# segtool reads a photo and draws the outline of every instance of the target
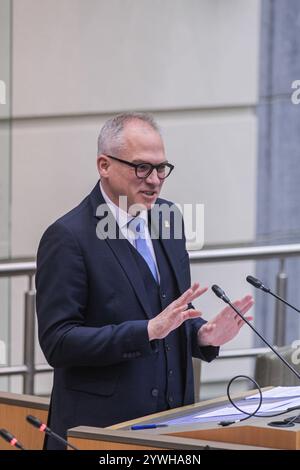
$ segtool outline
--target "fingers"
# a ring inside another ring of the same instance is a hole
[[[243,306],[239,308],[240,313],[243,315],[245,315],[248,311],[253,305],[253,302],[251,301],[249,302]],[[253,318],[251,317],[250,317],[251,319]]]
[[[247,312],[252,306],[252,304],[250,305],[243,307],[245,308],[240,308],[239,310],[242,315],[245,315]],[[235,318],[239,317],[238,314],[235,314]]]
[[[238,306],[236,307],[242,315],[246,315],[245,314],[253,305],[253,303],[249,303],[242,307],[238,307]],[[239,316],[237,315],[239,314],[235,313],[235,317]],[[231,310],[232,314],[234,311],[232,308]]]
[[[226,322],[235,322],[238,327],[240,328],[246,323],[234,310],[231,306],[227,306],[216,316],[214,320],[218,323],[219,318],[221,322],[223,317]],[[233,302],[234,307],[237,308],[242,315],[245,315],[247,311],[251,308],[254,302],[252,296],[246,296],[242,301],[240,300]],[[253,320],[253,316],[245,316],[244,318],[249,321]]]
[[[253,299],[249,301],[240,307],[240,310],[244,313],[250,309],[254,304],[254,300]]]
[[[208,290],[207,287],[201,288],[199,283],[194,283],[191,287],[180,296],[172,305],[171,315],[174,319],[180,315],[182,323],[188,319],[200,317],[203,314],[197,310],[188,308],[188,304]],[[214,329],[221,319],[225,317],[226,321],[234,321],[238,328],[241,328],[245,322],[234,311],[231,306],[227,306],[210,322],[209,322],[202,326],[205,331],[210,333]],[[242,298],[232,303],[240,312],[243,316],[253,306],[254,300],[251,295],[247,295]],[[253,320],[253,316],[245,316],[245,319],[249,321]]]
[[[242,306],[251,302],[254,303],[254,300],[252,296],[250,295],[249,295],[244,296],[244,297],[233,302],[233,305],[242,307]]]
[[[199,286],[196,291],[192,294],[191,298],[190,302],[191,301],[198,297],[204,293],[208,290],[208,287],[204,287],[202,288]]]
[[[243,315],[253,306],[254,302],[254,300],[252,296],[250,295],[246,295],[245,297],[240,300],[233,302],[233,304]],[[239,317],[238,316],[236,313],[235,318]]]
[[[185,308],[186,308],[187,304],[191,302],[198,297],[207,291],[208,287],[200,288],[200,283],[194,283],[191,287],[180,296],[175,302],[175,308],[179,307],[183,307],[185,304]]]
[[[253,296],[249,294],[247,294],[242,300],[248,301],[252,300],[254,302]]]
[[[244,309],[245,307],[249,309],[254,303],[254,300],[252,296],[248,295],[246,296],[240,300],[240,309]]]
[[[202,316],[202,312],[201,312],[198,310],[193,309],[189,309],[185,311],[182,314],[183,321],[188,320],[186,319],[197,318],[201,316]]]
[[[246,297],[240,300],[237,300],[232,303],[234,306],[240,310],[244,309],[245,306],[248,306],[249,309],[254,303],[254,299],[250,296],[246,296]]]
[[[199,283],[195,283],[175,301],[168,305],[169,306],[148,322],[148,334],[150,341],[154,339],[160,339],[165,337],[172,331],[180,326],[187,319],[200,317],[203,314],[198,310],[189,307],[189,302],[198,297],[208,289],[206,288],[200,288]]]
[[[240,318],[237,320],[237,322],[239,326],[242,326],[247,323]],[[248,321],[252,321],[253,319],[253,317],[252,316],[248,316],[246,317],[245,315],[245,319]]]
[[[174,303],[175,308],[183,306],[184,304],[188,304],[190,298],[198,287],[199,285],[194,284],[191,288],[184,292]]]

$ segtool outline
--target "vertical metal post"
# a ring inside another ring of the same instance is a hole
[[[200,394],[201,374],[201,360],[200,360],[196,358],[192,358],[193,365],[194,383],[194,392],[195,402],[199,402],[200,400]]]
[[[276,300],[275,307],[275,312],[274,335],[274,345],[281,346],[285,346],[286,330],[286,308],[283,302]],[[287,290],[287,282],[288,278],[284,270],[285,259],[280,259],[280,266],[279,271],[276,278],[276,294],[281,297],[286,298]]]
[[[32,276],[29,276],[29,290],[25,294],[25,302],[24,335],[24,365],[28,368],[24,376],[23,389],[23,393],[28,394],[34,394],[34,385],[35,363],[35,292],[32,285]]]

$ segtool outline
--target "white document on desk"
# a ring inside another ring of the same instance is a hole
[[[262,403],[260,408],[258,414],[265,413],[274,413],[285,411],[289,408],[296,406],[300,406],[300,397],[295,399],[287,399],[278,401],[271,403]],[[209,412],[196,414],[195,418],[199,418],[220,417],[236,415],[242,415],[244,414],[232,406],[228,406]],[[257,409],[258,403],[254,404],[239,404],[238,406],[247,413],[253,413]]]
[[[300,397],[300,386],[293,386],[287,387],[279,386],[262,392],[263,399],[286,398],[293,398]],[[259,393],[256,393],[256,394],[249,396],[246,397],[246,400],[256,399],[259,398]]]

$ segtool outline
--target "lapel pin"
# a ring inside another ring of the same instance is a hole
[[[165,228],[170,228],[170,225],[168,220],[165,220],[164,223]]]

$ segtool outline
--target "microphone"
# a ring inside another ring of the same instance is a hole
[[[12,446],[13,446],[20,450],[26,450],[22,444],[17,440],[17,438],[5,429],[0,429],[0,436]]]
[[[284,299],[279,296],[275,293],[271,291],[269,287],[267,287],[258,279],[250,275],[249,274],[246,278],[247,282],[248,282],[255,287],[262,290],[267,293],[268,293],[291,308],[299,313],[300,313],[300,310],[296,308],[296,307],[292,305]]]
[[[255,333],[274,353],[291,371],[300,381],[300,375],[285,359],[280,353],[276,351],[272,345],[259,333],[256,329],[242,314],[239,309],[234,306],[228,297],[222,289],[216,285],[212,285],[212,289],[216,296],[223,300],[226,303],[230,305],[230,306],[241,319],[252,329]],[[222,421],[219,423],[223,426],[227,426],[238,422],[242,420],[237,420],[235,421]],[[278,427],[282,426],[282,424],[278,424],[281,422],[272,422],[268,425]],[[253,278],[256,283],[263,284],[257,279]],[[269,288],[263,286],[265,290]],[[259,405],[257,409],[261,406]],[[290,409],[287,411],[291,411]]]
[[[225,303],[230,304],[230,300],[226,295],[224,291],[218,286],[213,284],[212,289],[216,296],[222,299]]]
[[[31,415],[27,415],[26,418],[27,422],[28,422],[32,425],[37,428],[41,431],[55,439],[61,443],[62,443],[68,446],[74,450],[78,450],[78,448],[71,444],[66,440],[57,434],[55,433],[45,424],[38,418],[36,417]]]
[[[241,319],[247,324],[264,343],[271,349],[274,353],[291,371],[300,381],[300,375],[285,359],[258,331],[256,329],[242,314],[231,302],[229,298],[227,297],[225,293],[219,286],[213,284],[212,288],[213,292],[226,303],[230,305],[230,306]]]

